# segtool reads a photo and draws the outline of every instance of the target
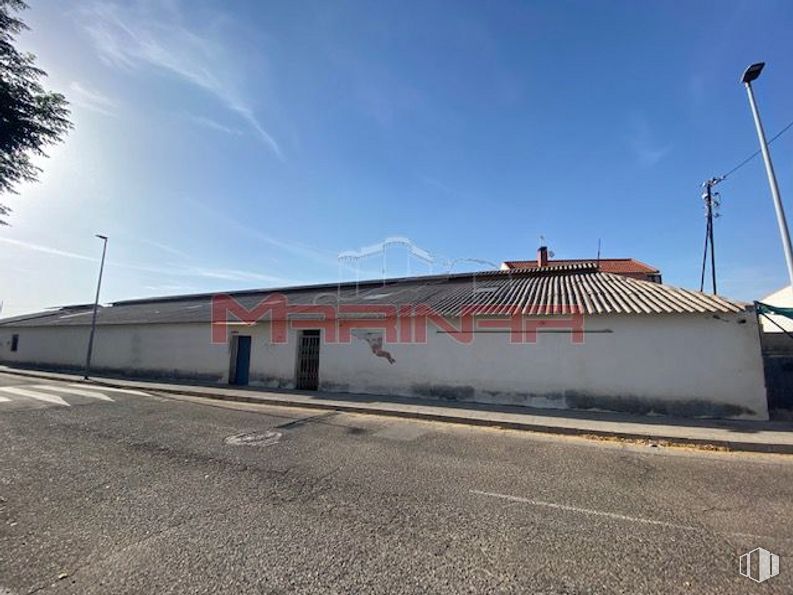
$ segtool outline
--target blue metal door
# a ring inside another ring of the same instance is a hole
[[[237,336],[235,371],[233,380],[233,384],[238,385],[247,385],[249,381],[249,377],[251,350],[251,336]]]

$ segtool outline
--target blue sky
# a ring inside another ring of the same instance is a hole
[[[0,228],[0,298],[5,316],[92,299],[100,247],[94,232],[111,236],[103,301],[154,295],[328,281],[378,271],[379,260],[363,263],[361,272],[339,267],[336,255],[404,235],[436,257],[435,271],[456,258],[490,262],[533,257],[542,236],[558,258],[595,257],[600,238],[604,257],[634,257],[660,267],[667,283],[698,288],[704,229],[699,183],[724,173],[758,147],[740,75],[745,66],[760,59],[769,63],[756,88],[769,136],[793,119],[793,5],[789,2],[327,2],[33,1],[24,17],[32,29],[19,40],[49,73],[49,86],[65,93],[73,105],[74,130],[63,145],[51,149],[40,183],[21,186],[19,196],[2,199],[14,208],[10,227]],[[759,157],[720,185],[723,215],[716,223],[716,251],[721,293],[746,300],[760,297],[786,284],[785,268],[768,187]],[[793,131],[771,145],[784,201],[793,210]],[[407,257],[390,251],[388,273],[405,274]],[[462,261],[455,270],[480,266]]]

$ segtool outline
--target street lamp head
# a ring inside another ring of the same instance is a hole
[[[108,239],[107,236],[99,234],[96,234],[95,238],[96,237],[105,241],[109,240]]]
[[[745,84],[748,84],[757,79],[760,75],[765,65],[766,64],[763,62],[753,64],[746,69],[742,77],[741,82]]]

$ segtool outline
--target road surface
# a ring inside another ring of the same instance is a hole
[[[120,391],[0,374],[0,593],[218,593],[354,592],[675,593],[791,593],[793,584],[793,457],[667,449],[454,425]],[[738,574],[738,555],[760,546],[780,556],[780,574],[759,585]]]

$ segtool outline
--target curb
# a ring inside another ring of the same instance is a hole
[[[773,443],[747,442],[715,439],[689,438],[659,434],[608,431],[595,429],[570,427],[506,420],[495,420],[449,414],[374,407],[363,407],[355,404],[294,401],[287,398],[246,396],[203,392],[183,387],[177,388],[159,387],[155,389],[144,386],[114,382],[110,380],[95,380],[88,382],[81,378],[63,378],[65,375],[12,370],[0,370],[0,372],[22,376],[55,380],[67,380],[111,388],[139,390],[157,393],[183,395],[225,401],[255,403],[266,405],[319,410],[325,410],[459,424],[474,426],[572,436],[639,441],[661,442],[666,445],[696,447],[708,447],[733,451],[779,454],[793,454],[793,445]]]
[[[473,426],[572,436],[620,439],[638,441],[662,442],[666,445],[682,447],[711,447],[730,451],[751,452],[774,454],[793,454],[793,445],[677,437],[658,434],[645,434],[625,432],[614,432],[594,429],[565,427],[504,420],[492,420],[437,413],[371,408],[335,403],[307,403],[275,398],[247,397],[238,395],[205,394],[197,391],[185,391],[173,389],[158,389],[150,392],[160,392],[185,395],[224,401],[255,403],[266,405],[343,412],[468,425]],[[112,388],[124,388],[124,386],[96,382]]]

